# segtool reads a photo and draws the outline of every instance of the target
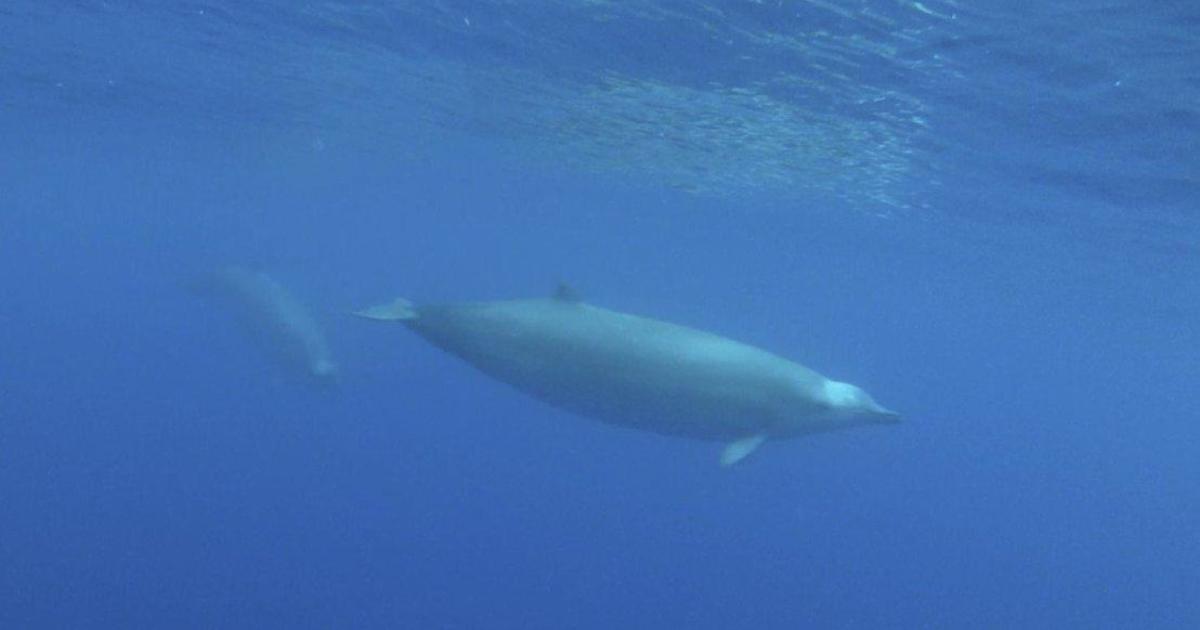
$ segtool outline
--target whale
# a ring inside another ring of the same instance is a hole
[[[425,305],[418,306],[402,298],[354,312],[365,319],[400,323],[440,349],[463,360],[485,374],[554,407],[609,424],[668,435],[725,442],[719,464],[730,467],[756,451],[764,442],[867,425],[897,423],[900,415],[884,407],[858,386],[830,379],[809,368],[752,345],[690,327],[595,306],[582,300],[574,290],[562,285],[551,296],[543,298]]]
[[[301,377],[311,383],[323,386],[338,384],[339,372],[322,328],[306,306],[278,281],[265,273],[236,266],[227,266],[191,279],[190,286],[194,293],[213,299],[231,308],[256,345],[260,346],[286,372]]]

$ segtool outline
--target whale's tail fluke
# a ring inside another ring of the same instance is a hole
[[[396,298],[393,302],[370,307],[354,312],[356,316],[379,321],[403,321],[415,319],[418,315],[416,310],[412,303],[402,298]]]

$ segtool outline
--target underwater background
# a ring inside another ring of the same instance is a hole
[[[1200,5],[1190,2],[1075,1],[561,1],[5,0],[0,14],[0,628],[1200,628]],[[759,345],[868,390],[905,422],[769,443],[739,466],[720,468],[720,445],[613,428],[554,409],[489,379],[402,329],[353,320],[348,312],[401,295],[419,303],[545,296],[565,281],[594,304],[678,322]],[[341,369],[338,388],[316,388],[282,371],[222,309],[187,290],[194,275],[232,263],[269,273],[311,308]]]

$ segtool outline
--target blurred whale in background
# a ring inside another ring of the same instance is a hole
[[[308,309],[279,282],[264,273],[235,266],[228,266],[193,279],[190,286],[197,294],[214,298],[232,307],[255,341],[284,368],[312,382],[324,385],[335,385],[338,380],[338,368],[333,359],[323,331]]]
[[[569,288],[560,287],[552,298],[420,306],[401,299],[355,313],[368,319],[400,322],[436,346],[459,357],[489,375],[554,406],[609,423],[660,433],[729,442],[720,457],[722,465],[732,465],[756,450],[765,441],[870,424],[897,423],[899,415],[879,405],[860,387],[829,379],[808,368],[758,348],[703,331],[585,304]]]

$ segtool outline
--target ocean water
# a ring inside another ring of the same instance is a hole
[[[733,1],[546,1],[6,0],[0,13],[0,628],[1200,628],[1200,10],[1194,2]],[[721,445],[614,428],[559,411],[494,382],[403,329],[354,320],[348,312],[401,295],[419,303],[544,296],[564,281],[595,304],[674,321],[753,343],[865,388],[905,421],[767,444],[735,468],[717,466]],[[222,308],[188,290],[195,276],[229,264],[267,272],[311,308],[342,371],[337,388],[314,387],[281,368]]]

